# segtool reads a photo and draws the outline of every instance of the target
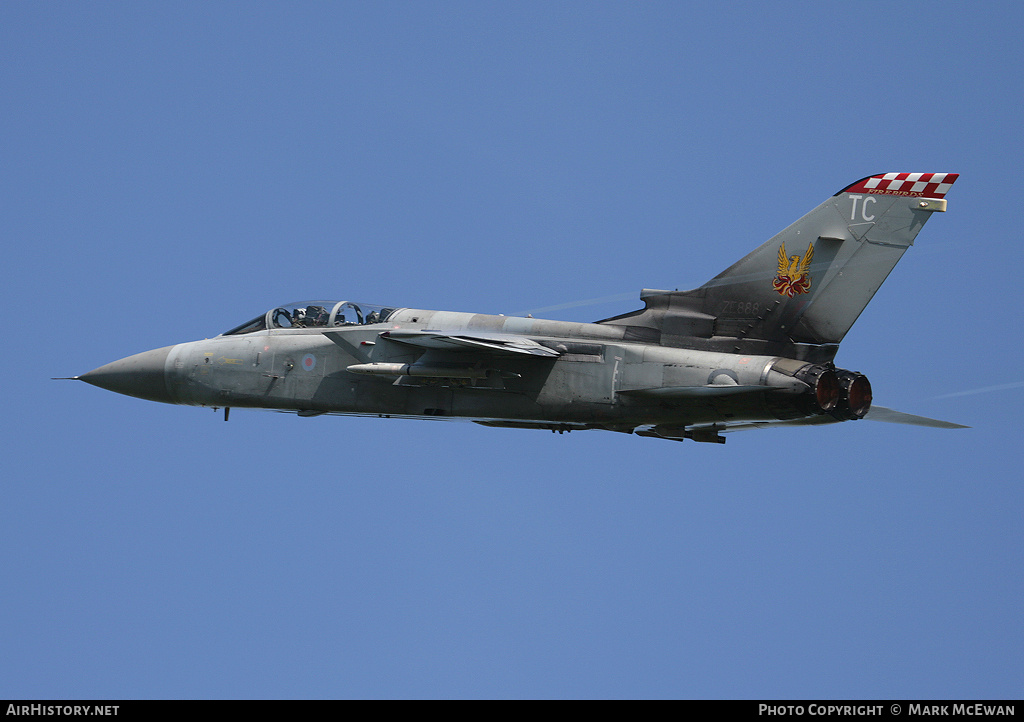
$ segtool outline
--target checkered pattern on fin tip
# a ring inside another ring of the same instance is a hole
[[[960,174],[952,173],[887,173],[870,177],[860,181],[846,188],[843,192],[858,193],[903,195],[918,197],[943,198]]]

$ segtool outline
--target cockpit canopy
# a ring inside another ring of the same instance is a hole
[[[289,303],[270,310],[254,319],[226,332],[221,335],[240,335],[270,329],[309,328],[328,328],[381,323],[387,320],[397,309],[380,305],[345,301],[329,301],[317,300]]]

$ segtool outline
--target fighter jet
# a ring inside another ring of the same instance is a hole
[[[958,173],[886,173],[867,177],[847,186],[704,285],[689,291],[642,290],[643,309],[591,323],[406,308],[349,301],[305,301],[276,307],[211,339],[177,344],[127,357],[74,378],[111,391],[154,401],[224,409],[225,420],[231,407],[292,411],[303,417],[333,414],[386,417],[464,419],[487,426],[556,431],[607,430],[678,441],[725,443],[724,433],[740,429],[833,423],[865,418],[943,428],[966,427],[873,406],[871,386],[865,374],[836,367],[834,361],[840,342],[933,213],[946,211],[946,195]]]

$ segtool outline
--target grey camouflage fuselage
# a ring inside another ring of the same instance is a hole
[[[844,189],[700,288],[686,292],[643,290],[644,309],[594,323],[385,307],[355,302],[311,301],[282,306],[215,338],[165,347],[114,362],[76,378],[122,393],[163,402],[222,408],[265,408],[294,411],[302,415],[338,414],[469,419],[485,425],[554,430],[603,429],[678,440],[723,442],[722,431],[782,424],[816,424],[878,416],[882,420],[945,427],[958,426],[879,408],[872,412],[870,385],[862,374],[835,368],[833,360],[841,340],[933,212],[946,210],[945,194],[956,174],[886,174],[868,177]]]

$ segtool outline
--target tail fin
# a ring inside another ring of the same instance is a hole
[[[804,344],[839,344],[932,213],[946,210],[945,194],[959,175],[946,173],[888,173],[870,176],[849,185],[698,289],[682,292],[643,291],[646,309],[604,322],[660,331],[664,344],[666,335],[702,336]]]

